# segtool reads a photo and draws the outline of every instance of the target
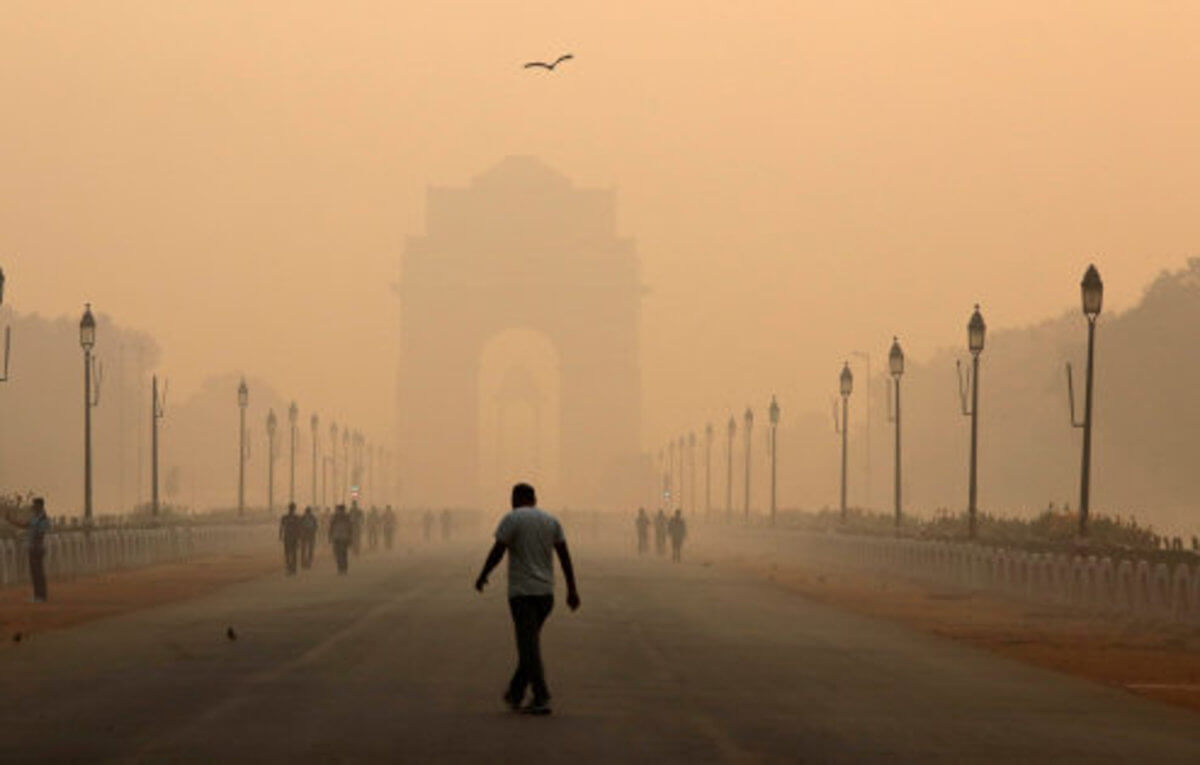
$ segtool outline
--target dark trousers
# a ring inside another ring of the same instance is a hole
[[[545,681],[544,670],[540,652],[540,632],[553,607],[554,600],[552,595],[538,596],[517,596],[509,598],[510,610],[514,624],[519,661],[509,686],[507,696],[511,699],[522,700],[528,686],[532,686],[535,701],[544,702],[551,698]]]
[[[333,548],[337,566],[338,572],[343,574],[347,572],[348,568],[348,558],[349,548],[351,543],[348,541],[333,541]]]
[[[307,535],[301,539],[300,546],[300,566],[305,569],[311,568],[314,556],[315,538]]]
[[[680,562],[681,558],[681,552],[683,541],[682,539],[672,539],[672,558],[673,562]]]
[[[297,569],[297,556],[299,543],[298,540],[284,540],[285,564],[286,570],[288,574],[294,574]]]
[[[45,600],[47,597],[47,587],[44,564],[45,550],[33,548],[29,550],[30,573],[33,590],[33,595],[35,599]]]

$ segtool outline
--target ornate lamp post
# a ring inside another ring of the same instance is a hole
[[[751,489],[751,436],[753,424],[753,413],[749,405],[745,411],[743,418],[744,422],[745,479],[744,484],[744,519],[748,521],[749,516]]]
[[[330,477],[332,484],[332,490],[330,493],[334,504],[337,504],[339,496],[338,487],[337,460],[338,427],[336,422],[331,422],[330,427],[329,455],[330,471]]]
[[[0,377],[0,382],[7,382],[9,378],[9,364],[10,350],[11,330],[11,326],[5,326],[4,362],[3,373]],[[5,279],[4,271],[0,267],[0,306],[3,305]]]
[[[695,457],[696,438],[694,430],[688,436],[689,497],[691,501],[691,513],[695,514],[697,510],[697,506],[695,486],[696,482]]]
[[[297,404],[293,401],[289,407],[288,413],[290,433],[290,470],[289,493],[289,502],[295,503],[295,461],[297,441],[297,425],[299,412]]]
[[[1082,310],[1088,322],[1088,338],[1085,392],[1084,419],[1082,423],[1074,423],[1073,385],[1069,384],[1071,388],[1072,423],[1083,429],[1082,461],[1081,470],[1079,514],[1079,536],[1087,537],[1090,506],[1090,482],[1091,444],[1093,417],[1093,389],[1094,345],[1096,322],[1102,308],[1103,296],[1103,283],[1097,270],[1094,265],[1089,265],[1081,282]]]
[[[84,411],[85,415],[84,430],[85,447],[84,452],[84,525],[91,526],[93,514],[92,440],[91,435],[91,409],[99,403],[99,373],[93,391],[93,373],[95,362],[92,352],[96,341],[96,323],[89,304],[85,304],[85,311],[80,322],[80,343],[84,353]]]
[[[770,522],[773,527],[776,523],[777,501],[777,434],[780,417],[780,408],[773,394],[768,410],[769,418],[769,440],[771,463],[770,512]]]
[[[711,456],[714,431],[711,422],[706,424],[705,429],[705,444],[706,452],[705,463],[706,467],[705,476],[705,495],[706,499],[705,506],[706,514],[705,512],[706,519],[711,518]]]
[[[901,524],[902,498],[901,423],[901,394],[900,379],[904,372],[904,355],[896,337],[890,350],[888,360],[890,373],[893,379],[894,399],[894,406],[891,418],[894,424],[895,438],[894,457],[895,461],[894,474],[894,500],[895,526],[898,532]]]
[[[160,398],[156,374],[152,378],[152,409],[151,413],[152,431],[152,476],[151,507],[153,516],[158,516],[160,508],[159,495],[159,456],[158,439],[159,420],[164,419],[167,390],[165,380],[162,394]]]
[[[731,414],[727,427],[727,461],[726,502],[727,520],[732,520],[732,490],[733,458],[732,456],[733,444],[737,429],[737,425],[735,417]]]
[[[319,416],[315,413],[311,415],[310,421],[312,442],[311,494],[313,507],[318,507],[318,496],[317,492],[318,482],[318,462]]]
[[[239,462],[238,485],[238,514],[240,518],[244,513],[245,465],[247,455],[246,432],[246,411],[248,404],[248,389],[245,379],[241,379],[237,392],[237,397],[240,415],[239,438]]]
[[[848,401],[853,389],[853,375],[846,361],[840,374],[839,381],[839,390],[842,401],[841,423],[839,431],[842,437],[841,462],[840,508],[842,522],[845,523],[847,519],[847,468],[848,446]]]
[[[344,496],[348,498],[351,492],[350,477],[350,451],[351,433],[349,427],[344,427],[342,431],[343,439],[343,483],[342,488]]]
[[[278,422],[272,407],[269,411],[266,422],[268,439],[268,509],[272,512],[274,508],[273,501],[273,468],[276,457],[277,431]]]
[[[984,347],[986,335],[986,325],[977,304],[968,324],[968,349],[972,356],[972,366],[966,377],[965,387],[960,365],[959,383],[963,414],[971,418],[969,478],[968,528],[968,537],[975,540],[977,533],[977,446],[980,355]],[[968,393],[971,399],[968,406]]]

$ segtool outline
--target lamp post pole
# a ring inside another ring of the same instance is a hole
[[[840,430],[842,438],[841,459],[840,508],[842,522],[845,523],[847,519],[847,484],[848,450],[848,401],[853,389],[853,376],[847,361],[844,365],[839,378],[839,390],[842,401],[842,413]]]
[[[727,428],[727,462],[726,503],[727,521],[732,521],[732,496],[733,458],[732,454],[733,448],[733,444],[737,429],[736,419],[731,413]]]
[[[1081,283],[1083,311],[1088,322],[1088,337],[1082,455],[1079,515],[1079,536],[1087,537],[1090,506],[1090,474],[1093,407],[1094,348],[1096,322],[1102,308],[1103,284],[1095,265],[1090,265]]]
[[[248,403],[248,388],[244,377],[238,386],[238,400],[240,424],[239,429],[239,462],[238,485],[238,514],[240,518],[244,513],[244,503],[246,448],[246,411]]]
[[[96,323],[88,303],[80,323],[80,340],[84,355],[84,412],[85,416],[84,429],[85,446],[84,451],[84,524],[90,528],[93,517],[93,492],[91,436],[91,410],[94,404],[92,385],[93,358],[92,353],[96,338]]]
[[[160,511],[159,490],[159,452],[158,423],[165,415],[166,383],[160,399],[156,374],[152,378],[152,409],[151,413],[152,429],[152,466],[151,474],[152,482],[151,501],[152,515],[157,517]]]
[[[705,507],[705,515],[706,519],[711,518],[711,457],[713,437],[713,427],[711,423],[707,423],[705,427],[706,450],[705,494],[706,498]]]
[[[266,423],[268,438],[268,509],[273,512],[274,507],[273,502],[273,468],[276,456],[275,452],[276,446],[277,424],[277,419],[272,407],[269,411]]]
[[[312,505],[318,506],[317,500],[318,496],[317,492],[318,482],[318,462],[319,416],[315,413],[311,415],[310,421],[312,440],[312,459],[311,482]]]
[[[768,409],[770,430],[771,483],[770,488],[770,523],[773,528],[776,524],[777,506],[777,434],[780,415],[780,409],[775,396],[773,395]]]
[[[339,496],[338,491],[337,457],[338,429],[336,422],[331,422],[330,428],[329,457],[330,482],[332,483],[332,489],[330,495],[334,504],[337,504]]]
[[[293,401],[289,407],[288,413],[289,421],[290,451],[289,452],[290,460],[289,483],[289,503],[295,503],[295,473],[297,437],[297,424],[299,411],[297,404]]]
[[[896,337],[889,353],[889,369],[893,378],[894,392],[894,409],[892,416],[895,432],[894,465],[894,509],[895,517],[894,521],[897,533],[901,527],[902,501],[901,421],[901,392],[900,379],[904,372],[904,355]]]
[[[748,523],[749,517],[751,490],[751,439],[753,423],[753,413],[749,405],[744,412],[744,440],[745,462],[744,499],[744,518]]]
[[[972,365],[966,385],[970,390],[970,405],[968,411],[966,402],[967,392],[964,388],[960,373],[960,395],[962,399],[964,414],[969,415],[971,419],[968,512],[968,538],[974,540],[977,535],[977,447],[980,355],[984,347],[986,334],[986,325],[977,304],[968,324],[968,348],[972,356]]]

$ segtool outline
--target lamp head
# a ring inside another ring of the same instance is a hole
[[[893,344],[889,352],[889,369],[892,376],[898,378],[904,373],[904,355],[897,338],[894,337]]]
[[[844,362],[843,369],[840,374],[839,381],[840,394],[844,397],[851,395],[853,388],[853,375],[847,362]]]
[[[986,325],[982,316],[979,305],[977,304],[968,325],[968,348],[972,354],[978,356],[984,348],[986,332]]]
[[[288,413],[289,419],[290,424],[295,425],[298,419],[298,415],[299,411],[296,402],[293,401],[289,407]]]
[[[248,404],[248,396],[249,394],[247,384],[244,378],[242,378],[237,389],[238,404],[241,408],[245,408]]]
[[[769,420],[772,426],[778,425],[780,414],[780,409],[775,396],[773,394],[769,408]]]
[[[1081,282],[1082,310],[1089,320],[1094,320],[1101,313],[1103,297],[1103,283],[1094,264],[1089,266]]]
[[[85,311],[80,322],[80,341],[82,348],[89,351],[94,347],[96,339],[96,323],[88,302],[85,306]]]
[[[273,409],[270,409],[267,417],[266,424],[269,436],[275,434],[277,427],[277,418]]]
[[[743,418],[748,431],[753,424],[754,416],[751,408],[748,406],[745,411]]]

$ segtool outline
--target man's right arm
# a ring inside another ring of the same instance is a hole
[[[482,592],[487,583],[488,576],[493,569],[501,562],[506,551],[507,547],[503,542],[497,540],[489,552],[475,585],[477,591]]]

